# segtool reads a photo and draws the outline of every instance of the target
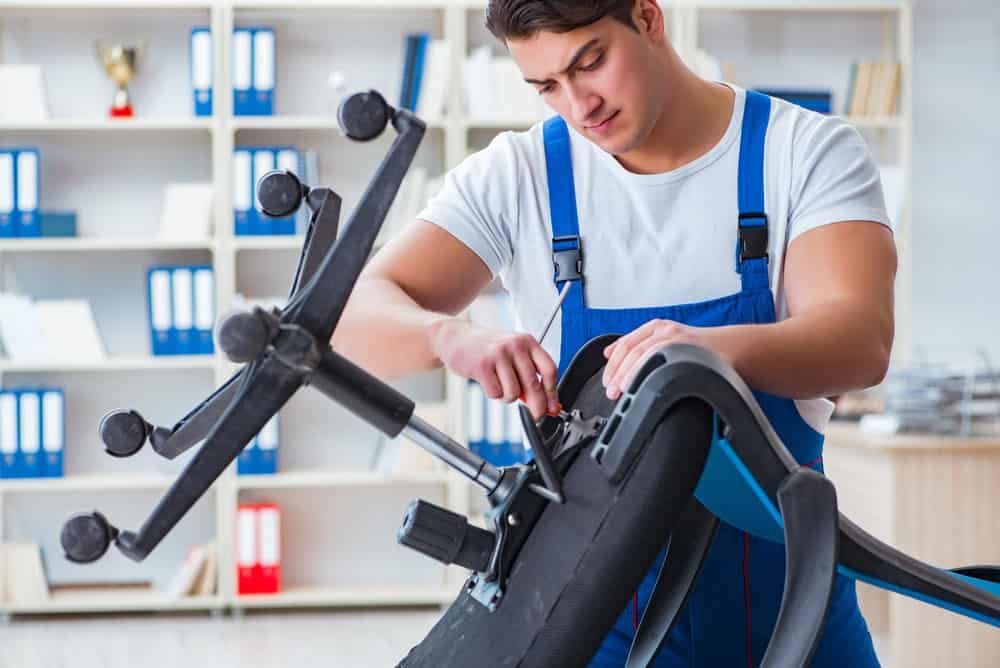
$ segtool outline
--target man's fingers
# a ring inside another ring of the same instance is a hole
[[[540,419],[546,412],[548,401],[531,355],[526,351],[515,354],[514,365],[522,391],[520,397],[528,407],[535,419]]]
[[[558,370],[554,362],[547,352],[539,344],[531,348],[531,358],[541,378],[541,382],[546,396],[546,410],[550,413],[556,413],[561,407],[557,390]]]
[[[496,364],[496,373],[500,381],[502,388],[501,400],[509,403],[515,401],[520,395],[522,390],[516,373],[509,359],[505,357],[498,360]]]
[[[615,376],[608,387],[609,393],[609,398],[615,399],[622,394],[641,365],[652,351],[658,347],[658,343],[655,337],[649,337],[631,350],[622,362]]]

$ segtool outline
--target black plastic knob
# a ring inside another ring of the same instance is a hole
[[[397,542],[445,564],[457,564],[473,571],[483,572],[487,569],[495,541],[494,533],[469,525],[466,517],[418,498],[409,505],[402,525],[397,534]]]
[[[356,141],[368,141],[377,137],[384,131],[392,117],[393,110],[380,93],[373,90],[353,94],[344,99],[338,107],[338,122],[345,135]]]
[[[286,217],[296,212],[299,208],[308,191],[294,173],[286,170],[269,172],[262,176],[257,185],[257,197],[263,212],[272,217]]]
[[[99,426],[100,437],[105,446],[107,453],[115,457],[128,457],[133,455],[141,449],[153,428],[151,424],[145,421],[137,412],[129,410],[118,410],[107,414],[102,420]]]
[[[272,337],[272,331],[267,322],[261,316],[254,312],[238,312],[230,315],[220,321],[216,333],[216,341],[219,348],[225,353],[229,360],[235,363],[245,363],[257,358],[264,353]]]
[[[91,513],[79,513],[68,519],[61,530],[60,541],[66,557],[69,561],[82,564],[94,562],[104,555],[111,543],[118,536],[118,530],[111,525],[101,513],[95,511]]]

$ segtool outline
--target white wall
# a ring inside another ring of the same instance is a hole
[[[914,175],[912,323],[914,347],[922,348],[931,359],[963,361],[975,347],[985,347],[996,362],[1000,363],[1000,217],[997,211],[1000,182],[997,157],[1000,152],[1000,128],[997,111],[1000,106],[1000,4],[994,0],[914,0]]]

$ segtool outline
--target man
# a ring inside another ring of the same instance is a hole
[[[879,383],[886,373],[893,335],[893,286],[896,258],[878,175],[862,137],[849,125],[737,87],[700,79],[681,62],[664,34],[664,16],[655,0],[536,1],[490,0],[486,25],[508,48],[525,78],[559,116],[522,133],[505,132],[446,176],[445,187],[407,230],[376,255],[359,282],[332,345],[360,364],[389,379],[440,365],[480,383],[490,398],[511,402],[522,396],[536,418],[558,406],[555,381],[579,347],[593,336],[610,332],[626,334],[605,350],[607,396],[617,398],[647,354],[675,341],[706,347],[728,360],[754,390],[773,426],[799,463],[821,469],[822,432],[833,408],[823,397]],[[752,666],[761,662],[780,604],[784,566],[783,547],[723,525],[690,598],[659,657],[657,666]],[[852,582],[839,577],[813,665],[877,666],[869,634],[858,609]],[[566,280],[572,286],[543,347],[529,335],[485,329],[456,317],[496,276],[501,278],[528,333],[540,331]],[[594,658],[592,666],[622,666],[660,563],[656,564]]]

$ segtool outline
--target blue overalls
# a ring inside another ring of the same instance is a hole
[[[568,130],[564,120],[555,116],[543,125],[557,289],[568,279],[573,283],[561,310],[560,377],[580,347],[594,336],[610,333],[629,333],[652,319],[666,319],[694,326],[772,323],[776,321],[774,298],[768,282],[767,219],[764,210],[764,148],[770,112],[770,98],[747,90],[740,150],[738,184],[740,246],[734,263],[743,283],[740,293],[703,302],[661,307],[626,309],[594,309],[585,304],[579,233]],[[654,666],[691,666],[732,667],[760,665],[780,608],[784,574],[784,545],[739,530],[723,521],[700,575]],[[828,619],[811,665],[860,668],[879,666],[865,622],[858,609],[853,580],[837,574]],[[804,422],[791,399],[754,392],[775,430],[799,463],[821,469],[823,436]],[[662,552],[589,665],[596,668],[624,666],[636,626],[650,595],[666,550]],[[734,262],[733,257],[720,257],[719,262]]]

